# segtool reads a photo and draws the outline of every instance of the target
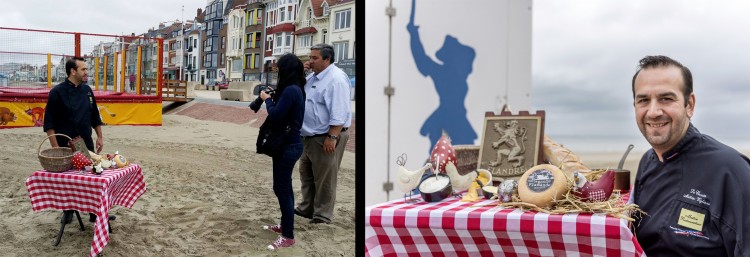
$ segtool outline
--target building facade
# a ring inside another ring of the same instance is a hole
[[[249,0],[245,10],[245,23],[246,25],[244,29],[244,56],[243,81],[260,80],[262,71],[263,48],[265,40],[263,31],[264,27],[263,25],[265,12],[265,6],[262,0]]]
[[[204,18],[205,22],[204,27],[204,32],[201,36],[202,40],[202,64],[201,73],[205,75],[204,84],[214,84],[218,77],[218,66],[220,38],[219,34],[223,24],[223,20],[224,2],[221,0],[214,0],[209,2],[205,9],[206,13]]]
[[[324,0],[302,0],[299,7],[300,12],[296,21],[296,30],[294,33],[296,40],[294,52],[303,62],[309,60],[310,47],[316,44],[323,43],[324,39],[323,33],[327,33],[329,27],[329,16],[324,14]]]
[[[355,58],[354,51],[356,45],[355,38],[355,28],[354,24],[355,12],[355,5],[353,0],[333,0],[335,3],[331,5],[329,29],[330,33],[330,45],[334,46],[335,58],[334,62],[337,63],[342,60],[353,59]]]
[[[265,58],[265,65],[268,67],[274,66],[278,57],[285,53],[293,53],[294,43],[295,21],[298,13],[298,0],[269,0],[264,2],[266,5],[266,15],[267,19],[266,24],[266,50],[264,54]]]
[[[227,81],[242,81],[243,77],[242,75],[244,66],[243,62],[244,60],[244,50],[245,39],[244,41],[246,19],[245,10],[245,5],[241,5],[232,9],[226,19],[228,24],[227,33],[226,63],[227,69]]]

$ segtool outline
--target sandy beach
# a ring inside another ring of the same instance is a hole
[[[196,99],[191,102],[164,112],[162,126],[104,126],[104,152],[111,153],[117,151],[142,166],[148,190],[135,204],[132,209],[116,206],[110,212],[118,217],[112,224],[113,232],[103,252],[104,256],[354,256],[355,250],[355,178],[354,135],[350,140],[339,172],[335,215],[331,224],[309,224],[308,219],[295,217],[295,247],[272,252],[265,247],[276,239],[277,234],[262,230],[260,226],[279,222],[280,214],[277,200],[272,190],[271,158],[255,153],[255,141],[259,126],[265,117],[264,110],[255,115],[246,107],[248,103]],[[67,225],[60,246],[51,246],[59,230],[61,211],[54,210],[33,212],[24,180],[33,172],[41,168],[37,157],[39,146],[46,134],[38,127],[0,130],[0,168],[0,184],[4,185],[0,190],[0,256],[88,256],[93,235],[92,226],[83,212],[85,231],[79,231],[76,222]],[[296,203],[300,198],[299,175],[295,166],[293,181]],[[44,142],[42,149],[48,148],[50,143]]]

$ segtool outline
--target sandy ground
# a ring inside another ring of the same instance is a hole
[[[314,225],[299,216],[295,220],[295,246],[275,252],[267,251],[265,246],[276,240],[277,234],[260,229],[261,225],[278,223],[280,216],[277,200],[272,191],[271,161],[268,156],[255,154],[255,140],[265,112],[253,115],[245,103],[224,103],[199,99],[164,113],[162,126],[108,126],[104,128],[105,152],[119,152],[142,166],[148,189],[131,209],[117,206],[109,213],[117,215],[109,242],[102,253],[106,256],[354,256],[355,248],[354,224],[355,168],[353,137],[350,141],[351,147],[345,154],[338,177],[337,204],[332,224]],[[33,213],[25,184],[26,178],[34,171],[41,169],[37,156],[40,143],[45,138],[41,128],[0,129],[0,185],[0,239],[0,256],[87,256],[93,236],[92,223],[84,220],[85,231],[79,231],[76,223],[67,226],[59,247],[51,246],[59,229],[60,211],[52,210]],[[297,203],[300,198],[299,175],[295,168],[293,183]]]

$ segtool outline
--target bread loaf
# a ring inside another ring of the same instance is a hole
[[[583,164],[579,157],[570,150],[560,145],[555,142],[549,137],[546,135],[544,135],[543,150],[544,156],[550,164],[558,167],[569,176],[571,176],[573,172],[577,171],[582,172],[590,172],[591,170]]]

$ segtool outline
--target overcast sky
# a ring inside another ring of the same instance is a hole
[[[197,8],[205,9],[207,0],[135,0],[119,1],[97,0],[69,0],[59,1],[37,0],[2,0],[2,15],[0,15],[0,27],[13,27],[34,29],[105,34],[128,34],[133,33],[140,34],[145,32],[152,27],[158,27],[159,22],[166,21],[182,20],[182,8],[184,4],[184,20],[191,20],[195,17]]]
[[[645,146],[645,142],[637,128],[632,101],[631,80],[639,60],[646,55],[667,55],[679,61],[692,71],[696,96],[696,109],[693,123],[699,130],[737,148],[750,149],[750,100],[750,14],[750,1],[657,1],[639,0],[617,1],[582,0],[568,1],[535,0],[533,4],[532,62],[533,108],[546,110],[547,120],[546,132],[551,135],[591,136],[589,138],[622,137]]]

